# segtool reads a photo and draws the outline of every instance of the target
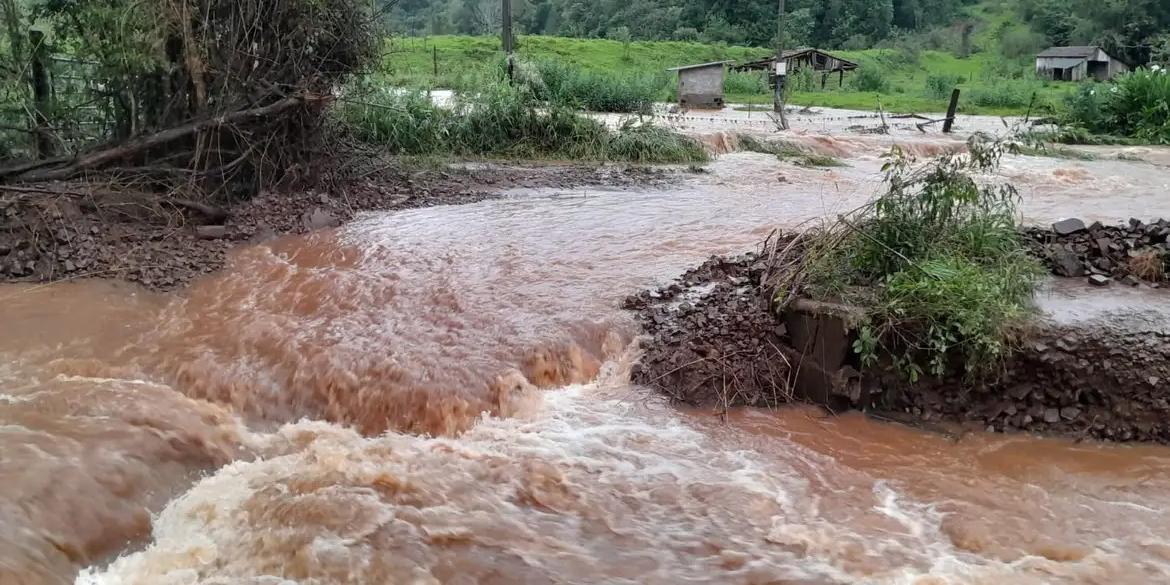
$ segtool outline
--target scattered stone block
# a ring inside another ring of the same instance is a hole
[[[1057,235],[1066,236],[1086,230],[1086,226],[1082,219],[1075,218],[1071,218],[1057,222],[1052,225],[1052,229]]]

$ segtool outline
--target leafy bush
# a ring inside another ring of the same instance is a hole
[[[1095,84],[1082,87],[1067,100],[1066,124],[1093,134],[1120,135],[1155,144],[1170,144],[1170,76],[1162,69],[1152,68],[1137,70],[1119,77],[1111,87]]]
[[[931,74],[926,78],[925,85],[925,91],[927,96],[935,99],[945,99],[949,97],[955,87],[965,82],[965,78],[956,75],[942,74]]]
[[[820,82],[821,76],[819,75],[810,68],[803,68],[788,76],[787,91],[799,91],[808,92],[820,90]]]
[[[880,93],[886,93],[890,85],[879,67],[860,67],[852,76],[849,81],[849,85],[856,91]]]
[[[969,142],[970,154],[947,154],[921,167],[896,147],[884,169],[888,189],[872,203],[815,237],[807,247],[799,271],[774,284],[779,302],[799,292],[818,298],[843,300],[866,308],[867,317],[854,348],[865,366],[873,366],[885,355],[913,382],[926,373],[941,377],[957,369],[974,376],[987,372],[1011,352],[1014,327],[1034,310],[1031,301],[1042,269],[1028,254],[1016,226],[1018,194],[1010,185],[982,185],[973,178],[993,171],[1009,144],[975,137]]]
[[[648,124],[625,123],[616,132],[597,121],[579,115],[567,106],[542,104],[525,86],[515,87],[502,82],[486,86],[477,94],[459,94],[450,108],[435,106],[424,93],[389,90],[368,91],[358,99],[346,99],[339,120],[356,138],[384,147],[396,154],[426,155],[437,154],[531,158],[553,158],[622,161],[644,163],[681,163],[706,161],[709,157],[700,143],[688,137]]]

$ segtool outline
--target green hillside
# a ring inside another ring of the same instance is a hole
[[[1015,114],[1026,112],[1035,94],[1034,111],[1055,109],[1075,85],[1036,81],[1031,75],[1031,65],[1026,59],[1008,60],[990,52],[979,52],[964,60],[942,50],[887,49],[834,52],[861,65],[861,71],[846,75],[844,87],[839,87],[837,78],[830,79],[822,91],[819,78],[794,76],[791,100],[793,104],[874,110],[879,103],[889,112],[935,112],[944,110],[951,88],[957,86],[965,91],[960,109],[966,113]],[[769,49],[674,41],[638,41],[626,43],[612,40],[529,36],[520,38],[518,52],[521,59],[533,61],[554,60],[588,72],[626,78],[650,78],[662,88],[661,99],[671,99],[672,76],[665,71],[668,67],[721,60],[745,61],[769,55]],[[499,75],[503,57],[496,37],[434,36],[388,40],[383,66],[387,84],[430,88],[475,89],[487,75]],[[728,101],[734,103],[766,103],[772,100],[763,76],[731,75],[728,85]]]

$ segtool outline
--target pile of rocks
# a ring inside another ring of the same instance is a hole
[[[901,421],[927,423],[942,421],[972,423],[976,428],[1002,432],[1022,431],[1111,440],[1170,443],[1170,333],[1154,329],[1120,328],[1104,324],[1089,326],[1048,326],[1033,332],[995,380],[975,385],[958,378],[925,381],[908,388],[902,381],[888,381],[884,414]],[[910,418],[895,416],[899,412],[910,414]]]
[[[624,309],[634,311],[644,330],[643,355],[631,373],[634,382],[657,390],[681,403],[725,408],[733,406],[774,406],[791,400],[789,360],[780,348],[788,346],[779,323],[760,294],[760,280],[764,271],[759,255],[751,253],[736,257],[714,257],[668,286],[628,297]]]
[[[1099,222],[1087,225],[1081,219],[1068,219],[1055,223],[1049,229],[1036,227],[1024,230],[1033,253],[1045,262],[1055,275],[1066,277],[1088,277],[1090,284],[1106,286],[1115,280],[1133,287],[1144,283],[1157,288],[1159,278],[1135,269],[1135,258],[1152,255],[1165,265],[1170,256],[1170,221],[1163,219],[1148,223],[1135,218],[1120,226],[1106,226]]]

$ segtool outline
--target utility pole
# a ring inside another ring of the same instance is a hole
[[[789,128],[784,109],[784,91],[787,74],[787,64],[783,57],[785,41],[785,0],[778,0],[777,48],[774,74],[775,78],[774,89],[774,110],[778,117],[777,121],[781,129],[785,130]]]
[[[512,5],[511,0],[502,0],[501,18],[502,22],[502,42],[507,61],[507,71],[510,82],[514,77],[514,60],[513,56],[514,48],[514,40],[512,26]]]

